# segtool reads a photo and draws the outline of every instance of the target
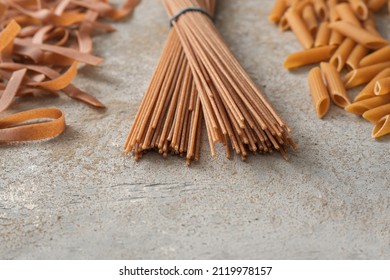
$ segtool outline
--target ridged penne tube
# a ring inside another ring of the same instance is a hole
[[[333,55],[330,60],[330,64],[334,65],[339,73],[343,69],[349,56],[356,45],[356,44],[352,39],[348,38],[345,38],[343,42],[337,49]]]
[[[381,63],[361,68],[351,71],[345,76],[344,81],[345,85],[347,89],[355,87],[369,82],[379,73],[385,69],[390,67],[390,62],[384,62],[386,63]]]
[[[340,20],[340,16],[337,11],[336,7],[338,3],[338,0],[330,0],[327,2],[329,13],[329,18],[331,22],[334,22]]]
[[[320,47],[329,45],[329,41],[331,32],[328,26],[328,23],[326,22],[322,22],[319,27],[318,30],[315,40],[314,47]]]
[[[287,8],[287,5],[286,0],[276,0],[273,8],[271,12],[268,17],[269,21],[275,23],[279,23],[280,20],[285,12]]]
[[[362,67],[384,62],[389,61],[390,61],[390,46],[387,46],[374,52],[368,55],[361,60],[359,66]]]
[[[348,22],[357,26],[361,26],[360,22],[357,18],[350,4],[346,3],[342,3],[337,5],[336,4],[336,9],[342,21]]]
[[[364,118],[372,123],[376,124],[382,118],[390,114],[390,103],[383,105],[369,110],[367,111],[363,114],[363,118]]]
[[[381,79],[383,78],[390,77],[390,68],[386,68],[374,77],[365,87],[355,98],[355,101],[358,101],[373,97],[375,95],[374,91],[376,82]]]
[[[363,46],[361,45],[356,45],[354,49],[353,49],[351,53],[348,57],[346,64],[348,66],[349,70],[353,70],[359,68],[359,65],[362,59],[368,54],[369,50]]]
[[[308,30],[309,30],[313,37],[315,37],[318,29],[318,25],[316,16],[312,5],[306,5],[303,9],[302,14],[302,18]]]
[[[324,0],[313,0],[314,8],[317,15],[322,21],[326,21],[329,17],[329,13],[327,5],[326,5]]]
[[[345,36],[344,36],[338,32],[334,30],[331,30],[331,34],[329,42],[329,45],[339,46],[342,43],[345,38]],[[328,26],[329,28],[329,25]]]
[[[379,49],[388,45],[389,43],[388,41],[381,37],[374,35],[368,31],[360,27],[354,25],[350,23],[343,21],[335,22],[329,24],[330,28],[338,32],[360,44],[369,49]]]
[[[344,108],[350,104],[351,104],[349,96],[345,89],[344,85],[339,74],[336,69],[332,64],[326,63],[321,63],[321,70],[324,76],[327,85],[328,91],[329,94],[333,102],[338,106],[342,108]]]
[[[386,95],[382,96],[376,96],[356,102],[353,103],[345,108],[346,111],[359,115],[362,115],[367,111],[374,108],[390,103],[390,95]]]
[[[334,49],[334,47],[332,46],[324,46],[322,47],[314,48],[293,53],[288,55],[284,63],[284,67],[288,69],[298,68],[299,67],[311,64],[329,60],[331,56]]]
[[[290,26],[290,27],[298,39],[302,46],[306,49],[308,49],[312,47],[314,43],[314,40],[310,32],[307,28],[301,17],[297,11],[293,10],[289,10],[286,14],[286,17]]]
[[[308,77],[310,89],[312,97],[316,110],[317,115],[319,118],[323,118],[325,116],[329,109],[330,103],[330,98],[324,83],[322,77],[321,71],[319,67],[315,67],[309,72],[309,76]]]
[[[361,20],[365,20],[368,16],[369,12],[367,6],[363,0],[348,0],[351,5],[352,8],[356,14]]]
[[[387,4],[388,0],[368,0],[367,2],[367,6],[370,11],[375,12],[379,11],[382,8]]]
[[[373,138],[379,138],[388,134],[390,134],[390,115],[387,115],[378,121],[373,130],[372,135]]]
[[[386,77],[388,78],[383,78],[379,80],[376,82],[374,91],[376,95],[388,95],[390,92],[390,77]]]

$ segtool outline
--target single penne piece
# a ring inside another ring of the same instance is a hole
[[[374,89],[375,91],[375,85],[377,81],[383,78],[390,77],[390,68],[386,68],[374,77],[365,87],[355,98],[354,102],[358,101],[373,97],[375,96]]]
[[[285,12],[287,8],[287,5],[286,0],[276,0],[272,10],[268,17],[269,21],[274,23],[278,23]]]
[[[355,102],[351,104],[344,108],[347,111],[358,115],[362,115],[367,111],[374,108],[390,103],[390,95],[386,95],[382,96],[376,96],[356,102]]]
[[[362,67],[384,62],[389,61],[390,61],[390,46],[387,46],[374,52],[368,55],[361,60],[359,66]]]
[[[327,6],[324,0],[312,0],[312,1],[314,5],[314,9],[319,19],[321,19],[321,21],[326,21],[329,17],[329,11]]]
[[[349,69],[349,70],[353,70],[359,68],[359,65],[362,59],[368,54],[369,50],[363,46],[361,45],[356,45],[354,49],[353,49],[351,53],[348,57],[346,64]]]
[[[363,20],[367,19],[369,11],[368,10],[367,6],[363,0],[348,0],[352,8],[357,16],[362,20]]]
[[[322,47],[314,48],[301,51],[293,53],[288,55],[284,63],[284,67],[288,69],[298,68],[299,67],[311,64],[329,60],[329,59],[332,55],[334,48],[333,46],[324,46]]]
[[[375,95],[388,95],[390,92],[390,77],[385,77],[387,78],[383,78],[377,81],[375,85],[375,90],[374,88]]]
[[[354,25],[350,23],[343,21],[333,22],[328,25],[331,29],[336,31],[351,39],[369,49],[379,49],[388,45],[390,43],[382,37],[377,36],[362,28]]]
[[[302,18],[307,28],[310,32],[313,37],[315,37],[317,33],[318,27],[317,19],[312,5],[307,5],[303,8],[302,13]]]
[[[390,114],[390,103],[374,108],[367,111],[363,114],[363,118],[375,124],[382,118]]]
[[[372,135],[373,138],[379,138],[388,134],[390,134],[390,115],[387,115],[378,121],[373,130]]]
[[[329,12],[329,18],[331,22],[334,22],[340,20],[340,16],[337,11],[336,7],[338,3],[338,0],[328,0],[327,3],[328,8]]]
[[[291,11],[291,9],[287,12],[286,13],[286,17],[290,27],[298,39],[302,46],[306,49],[308,49],[312,47],[314,43],[314,40],[310,32],[307,28],[301,17],[298,12],[292,9]]]
[[[334,30],[331,30],[331,34],[329,42],[329,45],[339,46],[344,41],[345,37],[346,36],[344,36],[338,32]]]
[[[336,9],[342,21],[344,21],[348,22],[357,26],[361,26],[360,22],[356,16],[354,11],[349,3],[341,3],[337,5],[336,4]]]
[[[279,29],[284,32],[290,29],[290,27],[288,21],[286,17],[286,14],[284,14],[281,18],[279,22]]]
[[[331,33],[327,22],[322,22],[319,27],[318,30],[315,40],[314,47],[320,47],[329,45],[330,33]]]
[[[314,67],[309,73],[308,77],[310,89],[313,101],[316,109],[317,115],[319,118],[323,118],[325,116],[329,109],[330,103],[330,98],[324,83],[322,77],[321,71],[319,67]]]
[[[344,83],[347,89],[355,87],[369,82],[379,73],[385,69],[390,67],[390,62],[384,62],[386,63],[381,63],[361,68],[351,71],[346,75],[344,79]]]
[[[341,72],[344,67],[349,56],[356,45],[356,44],[353,40],[349,38],[345,38],[343,42],[337,49],[331,58],[329,63],[335,66],[337,70],[337,71]]]
[[[387,4],[388,0],[368,0],[367,2],[367,6],[369,10],[373,12],[377,12]]]
[[[351,104],[349,95],[348,94],[341,79],[340,75],[332,64],[326,63],[321,63],[320,66],[326,82],[328,90],[328,92],[333,102],[338,106],[342,108],[344,108],[349,105]]]

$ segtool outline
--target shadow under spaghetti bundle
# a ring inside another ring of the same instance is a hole
[[[202,125],[205,124],[212,156],[216,156],[215,143],[221,143],[225,146],[228,159],[232,156],[232,149],[244,160],[250,152],[257,154],[271,153],[277,150],[287,160],[286,149],[290,146],[295,149],[295,145],[290,136],[290,129],[260,91],[236,59],[217,30],[212,21],[216,5],[216,0],[162,0],[171,21],[171,28],[166,45],[161,56],[159,63],[139,109],[125,145],[126,153],[133,152],[136,160],[149,150],[155,150],[166,157],[169,153],[184,155],[188,166],[192,160],[198,160],[201,141]]]

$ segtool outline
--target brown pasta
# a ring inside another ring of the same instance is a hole
[[[318,17],[323,21],[326,21],[329,17],[329,13],[327,5],[326,5],[324,0],[313,0],[314,8]]]
[[[387,78],[383,78],[377,81],[375,85],[375,90],[374,90],[376,95],[386,95],[390,93],[390,77],[385,77]]]
[[[329,60],[333,52],[334,48],[333,46],[324,46],[322,47],[314,48],[293,53],[288,55],[284,63],[284,67],[288,69],[292,69],[311,64]]]
[[[372,135],[373,138],[379,138],[386,135],[390,134],[390,115],[387,115],[385,116],[377,122],[373,130]]]
[[[314,39],[315,35],[316,36],[318,28],[317,18],[312,5],[306,5],[303,9],[302,14],[302,18],[307,28],[310,32]]]
[[[363,114],[363,118],[364,118],[372,123],[376,124],[378,122],[384,117],[390,114],[390,103],[383,105],[369,110],[367,111]]]
[[[345,89],[344,85],[341,79],[339,74],[336,69],[332,64],[326,63],[321,63],[321,70],[324,76],[327,85],[328,91],[329,94],[333,102],[338,106],[342,108],[344,108],[350,104],[351,104],[349,95],[348,94]]]
[[[330,28],[338,32],[360,44],[369,49],[379,49],[388,45],[388,41],[381,37],[374,35],[366,30],[360,27],[358,27],[350,23],[343,21],[335,22],[329,24]]]
[[[336,6],[336,9],[342,21],[348,22],[356,26],[361,26],[360,22],[357,18],[350,4],[346,3],[341,3]]]
[[[318,30],[315,40],[314,47],[319,47],[328,46],[329,44],[329,42],[331,31],[328,26],[328,23],[326,22],[322,22],[319,27]]]
[[[348,0],[351,5],[351,6],[355,13],[359,18],[359,19],[363,20],[367,19],[368,15],[368,10],[367,6],[363,0]]]
[[[322,119],[326,114],[328,112],[330,104],[330,98],[327,90],[322,78],[322,74],[320,68],[318,67],[314,67],[309,73],[308,79],[311,93],[314,105],[316,109],[317,116]]]
[[[356,43],[352,40],[350,38],[346,38],[343,42],[338,48],[333,55],[330,60],[330,64],[334,65],[336,67],[337,71],[341,72],[345,65],[349,56],[356,45]]]
[[[359,66],[362,67],[363,67],[380,63],[390,61],[390,46],[387,46],[374,52],[368,55],[361,60]]]
[[[369,52],[369,50],[363,46],[361,45],[356,45],[354,49],[353,49],[346,62],[347,68],[350,70],[358,69],[361,61]]]
[[[385,69],[390,67],[390,62],[385,62],[357,69],[350,72],[346,75],[344,79],[346,88],[352,88],[369,82],[378,74]]]
[[[381,9],[387,4],[388,0],[368,0],[367,2],[367,6],[369,10],[373,12],[377,12]]]
[[[274,5],[273,9],[268,17],[269,21],[275,23],[279,23],[281,19],[287,8],[287,5],[286,0],[276,0]]]
[[[374,108],[390,103],[390,95],[386,95],[382,96],[376,96],[366,99],[355,102],[345,108],[346,111],[359,115],[362,115],[367,111]]]
[[[308,49],[312,47],[314,43],[314,41],[313,37],[310,32],[307,28],[301,17],[297,11],[293,10],[289,10],[286,14],[286,17],[290,27],[297,37],[303,48]]]
[[[358,101],[373,97],[374,95],[375,97],[374,89],[375,91],[375,86],[377,81],[383,78],[390,77],[390,68],[386,68],[374,77],[365,87],[356,97],[354,101]]]

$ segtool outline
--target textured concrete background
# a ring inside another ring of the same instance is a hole
[[[106,111],[98,111],[64,97],[60,99],[23,99],[14,104],[10,112],[42,106],[58,106],[66,112],[68,127],[63,135],[53,140],[26,144],[0,145],[0,257],[6,259],[120,259],[250,259],[254,258],[277,259],[390,259],[390,176],[389,137],[376,141],[369,139],[372,125],[333,106],[324,121],[316,119],[306,81],[307,68],[290,74],[281,67],[284,57],[291,51],[301,49],[291,33],[282,34],[267,22],[266,16],[272,5],[272,0],[220,1],[217,25],[238,58],[294,130],[293,135],[300,148],[287,163],[277,155],[249,157],[248,162],[225,160],[222,148],[217,158],[210,159],[208,147],[204,138],[201,161],[186,169],[182,158],[171,158],[167,161],[154,154],[148,154],[139,164],[123,154],[122,147],[140,102],[156,65],[167,36],[167,16],[159,0],[144,0],[129,21],[115,25],[119,32],[96,38],[96,53],[107,58],[103,66],[95,69],[83,68],[75,84],[94,94],[109,106]],[[388,15],[380,17],[382,31],[390,37]]]

